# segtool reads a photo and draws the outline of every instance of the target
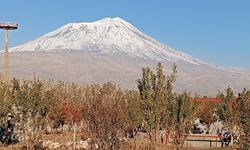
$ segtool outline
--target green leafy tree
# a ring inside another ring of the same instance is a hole
[[[12,132],[14,126],[10,126],[9,121],[9,117],[11,110],[12,105],[11,96],[10,85],[6,82],[0,82],[0,130],[1,128],[0,137],[0,142],[3,144],[10,144],[11,142],[10,135],[11,137]],[[10,130],[11,132],[9,132]]]
[[[128,133],[131,138],[133,138],[134,137],[136,133],[133,131],[137,128],[141,126],[143,115],[142,117],[142,112],[140,107],[139,94],[138,92],[133,90],[128,90],[130,91],[125,91],[124,97],[126,102],[126,111],[128,119],[128,125],[125,130],[126,130],[125,133]]]
[[[173,94],[173,90],[172,92],[173,86],[171,85],[175,82],[176,78],[176,73],[177,73],[175,63],[173,66],[173,71],[171,75],[166,77],[164,73],[163,67],[161,63],[158,63],[156,69],[156,74],[154,74],[152,70],[149,68],[143,68],[142,71],[142,79],[138,79],[138,87],[140,95],[140,103],[142,111],[143,116],[144,116],[143,120],[145,121],[145,127],[148,134],[153,145],[155,144],[156,140],[157,131],[162,127],[165,127],[169,120],[169,117],[174,114],[169,113],[169,109],[172,109],[173,104],[172,106],[168,104],[172,102]]]
[[[177,148],[178,149],[180,149],[183,145],[187,136],[189,133],[193,124],[193,122],[195,118],[196,106],[194,102],[192,100],[190,93],[185,92],[183,93],[178,95],[177,94],[174,102],[173,111],[173,118],[171,118],[171,119],[173,126],[172,130],[173,132],[173,141]]]
[[[218,106],[217,114],[220,120],[223,122],[224,126],[222,129],[223,130],[225,129],[230,130],[233,126],[235,122],[234,117],[235,114],[233,113],[234,111],[232,105],[233,107],[233,101],[235,98],[233,91],[229,86],[225,91],[225,93],[221,92],[218,93],[217,98],[219,98],[221,101]]]
[[[246,150],[250,149],[250,117],[249,119],[250,113],[250,91],[245,89],[239,94],[239,97],[237,99],[237,109],[239,113],[239,114],[238,118],[239,122],[238,126],[240,126],[242,132],[241,132],[239,141],[238,145],[240,146],[240,149]]]
[[[146,123],[145,123],[144,127],[149,135],[151,142],[153,142],[153,130],[156,129],[157,124],[156,119],[157,119],[156,112],[156,105],[154,93],[155,83],[155,76],[151,70],[150,68],[143,68],[142,71],[142,79],[139,79],[138,82],[138,88],[140,93],[141,107],[144,118],[143,118]]]

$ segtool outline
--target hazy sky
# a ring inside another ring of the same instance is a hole
[[[244,68],[250,70],[250,0],[39,0],[1,0],[0,5],[0,21],[18,22],[20,25],[20,29],[10,33],[10,46],[14,46],[32,40],[69,22],[85,22],[94,21],[106,17],[120,17],[128,21],[145,33],[173,48],[184,52],[213,64],[234,67]],[[3,49],[4,39],[4,32],[0,31],[0,48]]]

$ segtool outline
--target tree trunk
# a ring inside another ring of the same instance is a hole
[[[73,122],[73,127],[74,125],[73,129],[74,127],[73,131],[74,129],[73,138],[73,149],[76,149],[76,130],[77,124]]]
[[[154,140],[153,138],[155,145],[157,141],[157,129],[154,129]]]
[[[208,129],[207,133],[210,134],[210,128],[211,124],[207,125],[207,131]]]

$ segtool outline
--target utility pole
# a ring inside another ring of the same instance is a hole
[[[6,31],[5,38],[5,46],[4,61],[4,69],[3,73],[2,78],[4,81],[8,81],[9,75],[9,65],[8,50],[9,34],[9,30],[14,30],[18,29],[18,24],[16,23],[0,23],[0,29],[4,29]]]
[[[9,74],[8,69],[9,71],[8,57],[8,30],[6,30],[5,39],[5,46],[4,61],[4,73],[3,74],[4,80],[8,80]]]

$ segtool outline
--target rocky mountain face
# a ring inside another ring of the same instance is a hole
[[[172,63],[177,63],[178,77],[175,86],[176,91],[188,90],[198,94],[213,95],[217,93],[218,89],[222,90],[228,86],[230,86],[238,91],[245,87],[250,88],[250,73],[244,70],[220,67],[214,66],[188,55],[164,45],[143,33],[131,24],[120,18],[105,18],[96,22],[86,23],[70,23],[37,39],[10,49],[10,73],[12,77],[28,79],[32,79],[35,73],[41,79],[51,79],[77,82],[82,84],[99,83],[113,80],[123,88],[136,88],[136,81],[140,76],[142,67],[148,66],[154,68],[159,61],[165,65],[166,73],[170,72]]]

